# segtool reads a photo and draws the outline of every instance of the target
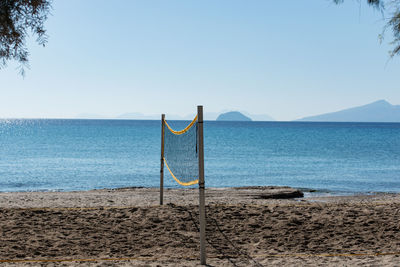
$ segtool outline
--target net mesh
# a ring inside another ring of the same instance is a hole
[[[164,161],[167,168],[173,177],[179,184],[187,186],[188,185],[192,185],[198,183],[198,162],[197,139],[197,116],[183,131],[175,131],[170,127],[166,121],[165,122],[166,128],[164,138]]]

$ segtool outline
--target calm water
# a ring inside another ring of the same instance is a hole
[[[259,185],[282,185],[340,192],[400,192],[400,124],[382,123],[316,123],[294,122],[218,122],[205,122],[205,151],[206,185],[215,187]],[[149,186],[154,187],[159,185],[160,144],[160,121],[108,120],[0,120],[0,191],[83,190],[99,188],[110,188],[134,186]],[[172,187],[178,186],[166,171],[165,186]],[[188,122],[177,121],[169,123],[177,129],[183,128]]]

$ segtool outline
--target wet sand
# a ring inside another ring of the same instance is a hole
[[[159,196],[157,188],[129,188],[114,190],[98,190],[79,192],[50,192],[0,193],[0,259],[4,265],[13,264],[33,266],[47,265],[132,266],[195,266],[199,265],[198,202],[198,191],[194,189],[171,189],[165,191],[165,205],[158,206]],[[208,263],[212,266],[258,266],[281,265],[289,266],[352,265],[397,266],[400,261],[400,196],[396,194],[381,194],[341,197],[281,198],[287,196],[293,197],[296,191],[290,188],[253,187],[249,188],[206,189],[207,249]]]

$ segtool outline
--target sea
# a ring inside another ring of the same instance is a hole
[[[204,121],[205,179],[206,187],[267,186],[288,186],[302,189],[308,192],[317,192],[331,194],[349,194],[385,192],[400,192],[400,123],[345,123],[323,122],[240,122]],[[159,187],[160,172],[161,121],[131,120],[30,119],[1,119],[0,124],[0,192],[33,191],[73,191],[110,188],[135,187]],[[169,173],[165,171],[165,187],[176,188],[182,187],[175,182]],[[186,121],[170,121],[169,124],[176,130],[182,129],[190,122]]]

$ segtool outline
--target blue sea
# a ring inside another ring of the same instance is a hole
[[[206,186],[215,187],[280,185],[309,189],[336,194],[344,194],[378,192],[400,192],[400,123],[328,123],[306,122],[228,122],[206,121],[204,125],[205,145],[205,174]],[[67,191],[141,186],[148,187],[159,187],[161,128],[161,121],[120,120],[11,119],[13,120],[0,120],[0,192],[27,191]],[[166,170],[165,183],[166,187],[179,187]],[[183,129],[189,122],[183,121],[170,121],[170,125],[176,129]]]

